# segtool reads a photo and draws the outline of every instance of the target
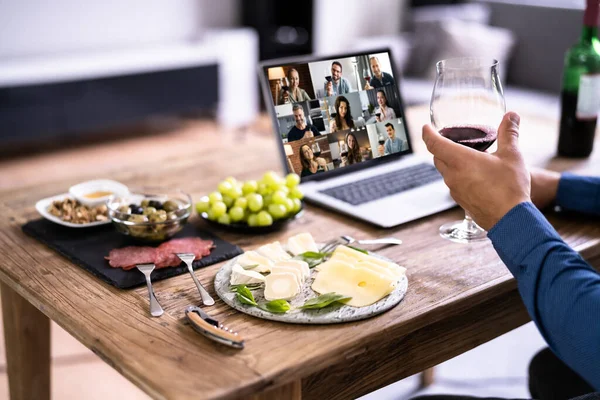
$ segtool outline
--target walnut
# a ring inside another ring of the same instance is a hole
[[[53,215],[60,218],[64,221],[80,224],[85,224],[98,221],[108,221],[108,207],[104,204],[94,207],[89,207],[81,204],[74,199],[67,198],[61,201],[54,201],[48,208],[48,212]]]

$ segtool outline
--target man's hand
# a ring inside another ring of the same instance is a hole
[[[434,156],[434,163],[442,175],[455,201],[468,212],[478,225],[487,230],[491,229],[507,212],[520,203],[530,201],[531,183],[529,174],[518,148],[518,141],[520,117],[515,113],[509,112],[504,117],[498,130],[498,150],[492,154],[481,152],[453,142],[445,138],[428,125],[423,126],[423,139],[428,149]]]
[[[552,204],[555,200],[561,175],[560,173],[542,169],[535,168],[530,170],[531,178],[531,199],[538,209],[543,210]]]
[[[364,90],[369,90],[374,88],[367,82],[364,87]]]
[[[327,96],[332,96],[333,94],[333,90],[332,88],[333,86],[331,81],[329,81],[326,86],[326,90]]]
[[[378,151],[380,155],[380,156],[384,156],[386,154],[384,154],[385,152],[384,145],[379,145],[378,147]]]

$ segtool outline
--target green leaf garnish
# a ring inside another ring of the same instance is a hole
[[[285,300],[281,299],[277,300],[274,300],[267,303],[262,306],[259,306],[259,308],[272,313],[285,313],[291,309],[291,307],[289,303]]]
[[[238,285],[236,292],[236,296],[239,301],[244,304],[256,306],[258,305],[249,289],[244,285]]]
[[[262,287],[265,284],[261,283],[255,283],[251,284],[245,284],[231,285],[228,289],[232,292],[237,292],[240,287],[244,287],[250,290],[255,290]]]
[[[293,259],[304,261],[308,264],[311,269],[324,262],[332,253],[326,253],[314,252],[310,251],[297,255]]]
[[[368,251],[363,249],[352,246],[346,246],[348,247],[355,250],[368,255],[369,253]]]
[[[344,302],[349,300],[352,298],[343,295],[332,292],[331,293],[327,293],[314,298],[312,298],[306,301],[303,306],[298,308],[305,309],[320,309],[328,306],[336,302]]]

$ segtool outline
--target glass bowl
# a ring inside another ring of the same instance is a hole
[[[150,242],[159,242],[171,238],[183,228],[192,212],[192,200],[190,195],[179,190],[167,191],[155,190],[151,188],[143,188],[138,190],[132,189],[129,194],[111,199],[107,203],[109,216],[118,231],[133,238]]]

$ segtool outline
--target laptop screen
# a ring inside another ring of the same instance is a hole
[[[405,126],[401,98],[389,51],[382,51],[375,53],[365,53],[305,62],[293,62],[265,65],[262,72],[269,87],[270,95],[266,106],[272,106],[277,123],[276,127],[288,169],[300,175],[303,180],[318,179],[344,169],[351,170],[402,154],[411,152],[409,140]]]

